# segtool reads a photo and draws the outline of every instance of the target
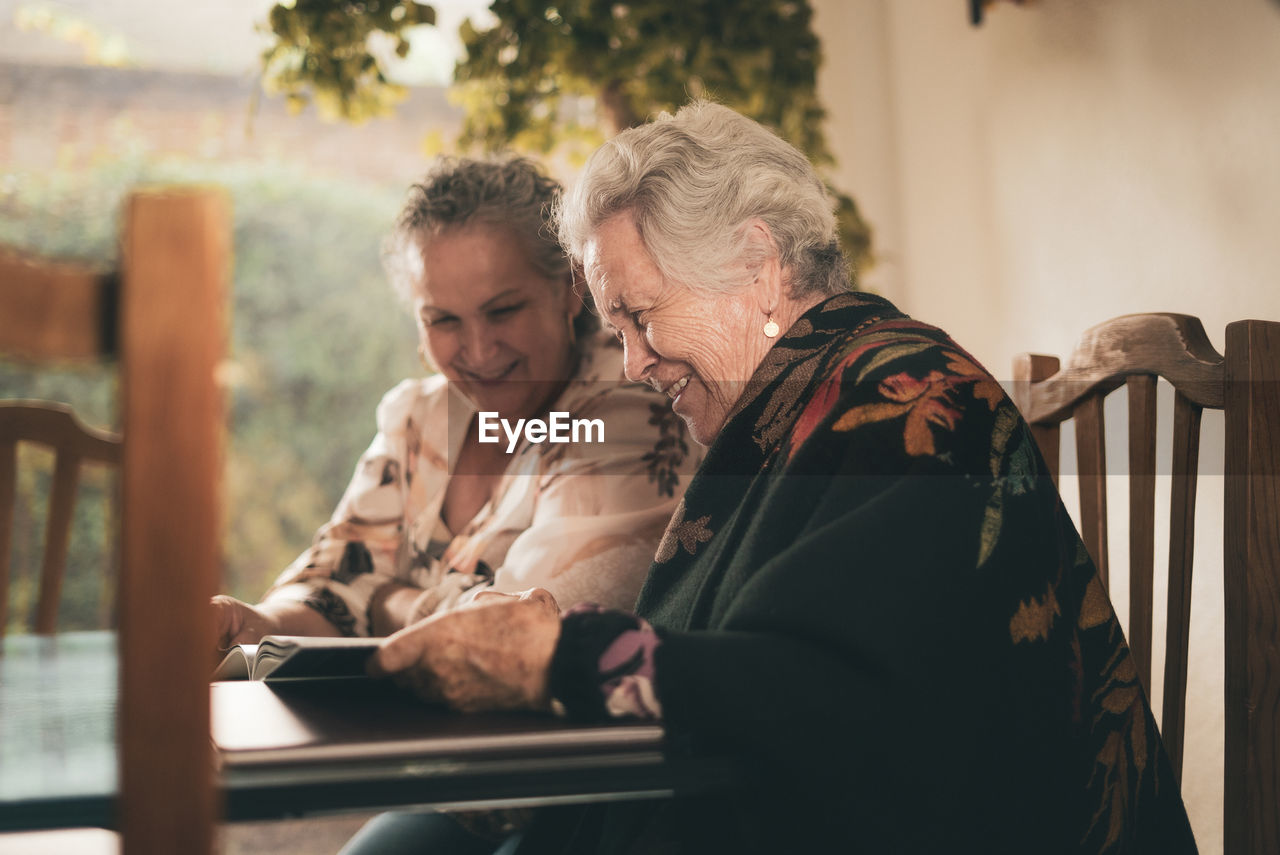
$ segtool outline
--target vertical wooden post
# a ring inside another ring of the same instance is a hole
[[[1175,392],[1171,479],[1166,639],[1161,731],[1176,776],[1181,780],[1184,751],[1187,674],[1188,670],[1196,504],[1201,416],[1201,408],[1179,392]]]
[[[1151,690],[1151,664],[1153,641],[1153,583],[1154,569],[1157,376],[1144,374],[1131,376],[1126,379],[1129,415],[1129,553],[1130,599],[1128,639],[1142,685],[1149,698]]]
[[[1103,586],[1109,586],[1109,552],[1107,532],[1108,516],[1106,496],[1106,479],[1104,394],[1095,392],[1077,404],[1073,412],[1075,421],[1081,521],[1081,533],[1086,547],[1094,561]]]
[[[1024,416],[1031,411],[1031,386],[1052,376],[1059,371],[1060,361],[1057,357],[1039,354],[1023,353],[1014,358],[1014,401]],[[1032,424],[1031,430],[1051,475],[1053,481],[1056,486],[1059,479],[1060,431],[1059,423],[1049,424]]]
[[[1280,851],[1280,651],[1280,324],[1249,320],[1228,325],[1226,333],[1226,380],[1225,409],[1226,447],[1224,545],[1226,678],[1224,855],[1270,855]]]
[[[16,479],[17,443],[6,438],[0,438],[0,637],[5,633],[8,623],[8,605],[10,582],[10,539],[13,528],[13,519],[16,500]]]
[[[225,286],[229,273],[229,205],[219,191],[203,190],[140,192],[129,199],[124,226],[121,293],[123,435],[120,627],[121,691],[118,714],[120,737],[120,825],[124,855],[210,855],[217,808],[211,761],[208,682],[213,621],[208,599],[216,592],[220,566],[220,483],[225,408],[214,375],[226,342]]]
[[[72,520],[80,477],[80,456],[73,449],[61,449],[56,457],[45,535],[44,555],[41,571],[35,630],[37,634],[50,635],[55,634],[70,541]]]

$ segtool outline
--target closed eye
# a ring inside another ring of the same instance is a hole
[[[523,309],[527,304],[523,302],[519,302],[490,309],[487,314],[492,318],[497,319],[503,319],[511,316]]]
[[[425,328],[433,328],[452,325],[458,323],[458,318],[451,315],[443,315],[429,316],[423,315],[420,320]]]

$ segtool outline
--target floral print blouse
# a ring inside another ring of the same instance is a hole
[[[353,477],[331,520],[318,532],[312,546],[283,571],[267,595],[267,600],[294,599],[315,608],[346,635],[370,635],[369,603],[379,587],[395,580],[431,592],[419,615],[465,603],[483,588],[511,593],[537,586],[552,592],[563,609],[585,600],[630,610],[660,537],[699,459],[699,447],[687,440],[683,422],[671,412],[667,399],[648,387],[622,378],[622,351],[613,338],[597,333],[584,346],[576,374],[550,410],[604,422],[603,442],[533,443],[522,437],[489,501],[460,532],[450,532],[440,517],[451,466],[476,408],[441,376],[404,381],[388,392],[377,409],[377,435],[359,461]]]

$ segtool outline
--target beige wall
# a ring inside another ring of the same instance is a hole
[[[964,0],[814,0],[827,61],[819,84],[831,113],[829,128],[840,163],[838,183],[856,195],[877,232],[878,265],[864,281],[921,319],[943,326],[1002,378],[1016,352],[1031,349],[1060,354],[1092,323],[1131,311],[1175,311],[1198,315],[1221,350],[1225,323],[1244,317],[1280,319],[1280,5],[1272,0],[1042,0],[1024,7],[995,3],[981,28],[969,26]],[[1183,787],[1202,852],[1221,850],[1221,523],[1207,512],[1199,519],[1191,680],[1190,739]],[[1220,442],[1208,440],[1201,471],[1220,475]],[[1113,572],[1118,612],[1127,610],[1124,566]],[[1201,490],[1205,508],[1221,497],[1221,478],[1208,478]],[[1126,542],[1124,528],[1112,532],[1113,554]],[[1124,501],[1122,479],[1111,496],[1113,509]],[[1220,435],[1220,420],[1207,419],[1209,429]]]

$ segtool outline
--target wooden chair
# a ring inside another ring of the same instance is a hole
[[[18,443],[28,443],[52,450],[54,454],[54,471],[46,520],[44,546],[34,627],[37,634],[51,634],[55,632],[71,532],[71,526],[82,462],[91,461],[118,466],[121,458],[121,443],[119,435],[84,425],[69,406],[37,400],[0,400],[0,626],[6,625],[8,609],[10,547],[17,482],[16,455]]]
[[[156,190],[132,194],[124,208],[120,268],[111,274],[0,251],[0,354],[30,362],[105,358],[118,361],[122,438],[82,430],[67,409],[25,402],[0,408],[0,523],[7,538],[13,505],[14,444],[33,439],[58,448],[36,631],[53,632],[78,461],[85,458],[116,462],[120,465],[119,682],[117,721],[119,752],[119,796],[116,825],[125,855],[210,854],[217,806],[210,750],[208,673],[213,624],[209,601],[220,577],[219,486],[222,464],[223,402],[213,375],[225,349],[225,290],[230,252],[228,203],[221,193],[210,189]],[[0,575],[0,593],[9,587],[6,575]],[[7,541],[0,560],[8,563]]]
[[[1280,323],[1246,320],[1227,325],[1225,355],[1215,352],[1197,318],[1174,314],[1143,314],[1120,317],[1089,329],[1063,365],[1054,357],[1023,353],[1014,364],[1014,398],[1028,422],[1057,481],[1060,423],[1075,417],[1082,536],[1106,583],[1108,560],[1103,397],[1123,384],[1127,387],[1129,413],[1130,593],[1129,642],[1144,685],[1150,689],[1155,510],[1157,376],[1174,387],[1173,442],[1166,651],[1161,732],[1180,778],[1183,746],[1199,428],[1204,407],[1225,411],[1224,498],[1225,717],[1224,848],[1225,855],[1272,855],[1280,851]]]

